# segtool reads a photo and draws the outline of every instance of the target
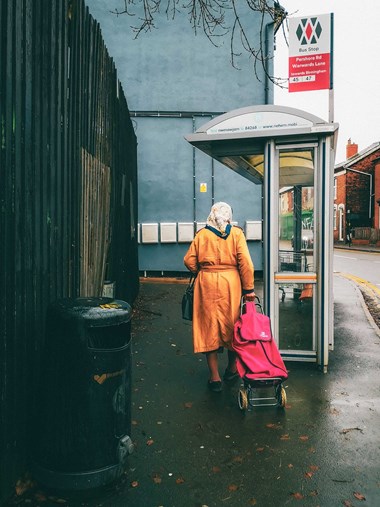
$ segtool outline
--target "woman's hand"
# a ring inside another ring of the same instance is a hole
[[[244,295],[244,300],[247,301],[254,301],[255,297],[255,293],[254,291],[252,292]]]

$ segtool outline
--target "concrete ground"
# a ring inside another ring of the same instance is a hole
[[[364,505],[375,507],[380,505],[380,336],[364,307],[360,291],[347,279],[334,275],[335,317],[335,349],[331,354],[328,374],[320,373],[313,364],[288,362],[289,378],[285,383],[288,401],[285,410],[274,407],[258,408],[246,413],[240,412],[237,396],[239,382],[224,386],[222,393],[211,393],[207,388],[207,369],[204,356],[192,353],[191,323],[182,320],[180,306],[184,285],[179,283],[142,283],[138,308],[133,319],[133,356],[132,437],[136,447],[129,459],[127,471],[119,484],[89,498],[63,499],[69,506],[108,507],[248,507],[252,506],[277,507],[292,505],[331,507]],[[59,498],[44,502],[30,505],[56,505]],[[227,356],[221,356],[221,373],[225,368]]]

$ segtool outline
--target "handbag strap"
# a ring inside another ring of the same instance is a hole
[[[189,278],[188,288],[192,288],[194,285],[197,275],[197,272],[196,274],[192,273],[191,272],[190,280]]]

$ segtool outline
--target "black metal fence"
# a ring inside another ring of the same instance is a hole
[[[127,105],[114,65],[103,43],[99,25],[89,14],[82,0],[1,0],[0,7],[0,198],[1,204],[0,227],[0,390],[1,400],[0,423],[0,502],[11,493],[16,480],[28,470],[28,441],[33,440],[31,420],[36,393],[37,375],[43,343],[46,308],[51,301],[63,297],[83,295],[100,295],[106,278],[115,283],[117,297],[133,303],[138,291],[137,239],[135,233],[137,218],[137,190],[136,141]]]

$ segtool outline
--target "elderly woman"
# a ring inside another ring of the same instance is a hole
[[[225,347],[228,351],[228,365],[224,373],[223,380],[228,381],[232,380],[238,376],[236,368],[236,355],[231,346],[233,335],[234,325],[240,315],[240,302],[243,295],[248,300],[254,300],[254,269],[244,234],[241,228],[232,226],[232,209],[227,203],[219,202],[213,205],[207,220],[207,225],[197,233],[184,258],[185,265],[192,273],[197,274],[194,291],[193,328],[193,344],[195,353],[205,353],[210,374],[208,385],[212,391],[219,392],[223,389],[218,367],[218,352],[223,352]]]

